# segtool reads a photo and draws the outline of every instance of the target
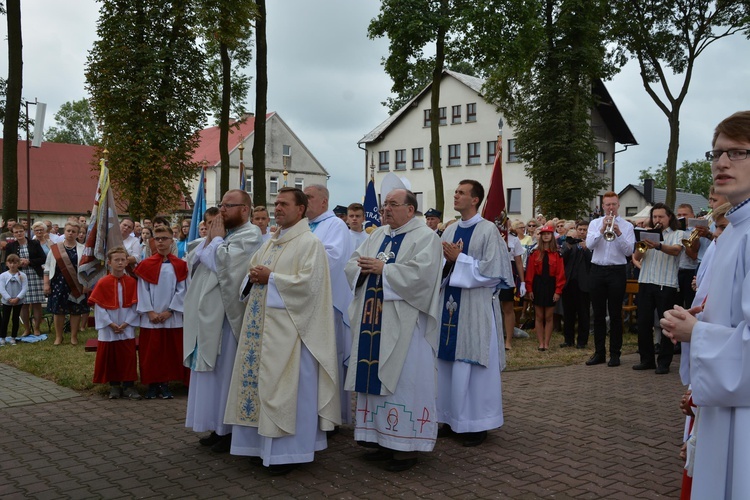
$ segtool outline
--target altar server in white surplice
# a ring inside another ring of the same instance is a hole
[[[716,193],[725,195],[734,207],[725,215],[730,224],[717,243],[704,310],[700,321],[687,311],[679,307],[667,312],[661,322],[664,333],[675,341],[690,342],[690,379],[693,403],[699,407],[699,414],[694,425],[696,440],[693,464],[692,499],[743,499],[750,498],[750,393],[750,302],[750,155],[750,111],[736,113],[720,123],[715,130],[712,150],[708,152]],[[692,455],[688,449],[688,461]]]
[[[428,452],[433,449],[437,434],[435,353],[437,348],[440,270],[442,255],[439,237],[421,221],[414,218],[417,207],[416,195],[404,189],[396,189],[388,193],[381,211],[385,225],[375,230],[365,242],[355,251],[346,268],[347,277],[355,288],[355,298],[350,309],[353,342],[345,389],[357,392],[355,440],[378,450],[365,456],[368,461],[384,460],[386,471],[402,471],[416,465],[418,451]]]
[[[233,425],[231,454],[259,457],[272,476],[286,474],[298,464],[313,461],[315,452],[327,448],[326,433],[340,422],[339,385],[330,280],[326,253],[320,241],[311,232],[304,214],[308,201],[300,189],[283,187],[278,193],[275,203],[275,217],[278,229],[252,258],[249,273],[242,288],[242,296],[247,295],[247,305],[235,361],[225,418],[226,423]]]
[[[304,191],[308,199],[307,217],[311,231],[323,243],[328,259],[333,302],[334,326],[336,337],[338,365],[340,372],[340,393],[342,417],[342,423],[351,423],[351,411],[350,396],[343,386],[351,348],[351,333],[348,314],[348,309],[353,297],[353,292],[347,281],[345,273],[345,267],[354,250],[349,230],[345,222],[335,215],[333,211],[328,209],[329,195],[328,189],[321,185],[310,185]]]
[[[245,305],[240,301],[238,293],[252,256],[262,243],[259,229],[248,221],[252,205],[249,193],[241,190],[230,190],[224,196],[220,205],[220,214],[209,223],[209,231],[204,244],[198,246],[192,255],[189,271],[191,279],[184,301],[183,351],[184,363],[191,371],[186,420],[186,426],[197,432],[212,431],[210,435],[201,439],[199,444],[210,447],[215,452],[228,452],[231,444],[231,426],[224,424],[224,412]]]
[[[461,214],[461,219],[447,228],[441,237],[445,261],[441,291],[441,327],[437,359],[438,377],[437,420],[444,424],[440,431],[440,437],[457,432],[464,446],[477,446],[486,439],[487,430],[498,428],[503,424],[502,396],[500,371],[505,367],[505,352],[503,346],[503,324],[499,301],[494,292],[499,288],[513,288],[514,281],[507,248],[495,224],[484,219],[477,212],[484,198],[484,188],[475,180],[463,180],[454,192],[454,209]]]

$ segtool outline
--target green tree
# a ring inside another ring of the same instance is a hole
[[[472,48],[475,62],[488,76],[484,89],[486,99],[496,104],[516,132],[517,148],[522,159],[528,164],[526,170],[535,185],[535,204],[548,216],[574,217],[589,211],[589,204],[606,184],[605,178],[596,173],[596,147],[590,123],[592,110],[597,103],[592,90],[595,81],[607,73],[604,29],[606,16],[606,3],[602,0],[477,0],[463,16],[468,46]]]
[[[86,71],[87,87],[91,96],[91,106],[101,125],[103,143],[109,151],[109,163],[112,182],[119,195],[128,202],[127,210],[135,217],[152,216],[160,211],[171,210],[178,205],[181,193],[187,192],[186,183],[194,177],[198,165],[191,159],[198,142],[197,130],[203,127],[210,94],[205,54],[196,43],[196,33],[199,29],[192,0],[186,0],[103,0],[97,28],[98,39],[89,54]]]
[[[22,40],[20,0],[7,0],[6,13],[8,32],[8,78],[6,82],[6,99],[4,108],[3,133],[3,215],[4,220],[17,217],[18,193],[17,161],[18,132],[22,94]]]
[[[692,162],[685,160],[677,170],[676,175],[676,188],[686,192],[706,196],[710,189],[713,183],[713,178],[711,172],[711,161],[698,159]],[[658,188],[666,189],[667,183],[667,166],[661,163],[658,167],[641,170],[638,178],[642,182],[649,178],[654,180],[654,186]]]
[[[444,211],[444,190],[440,163],[439,112],[440,82],[445,64],[455,64],[465,59],[461,53],[461,42],[462,36],[457,24],[461,1],[453,0],[383,0],[379,15],[371,21],[367,32],[371,39],[387,36],[390,42],[388,57],[383,60],[384,68],[393,81],[392,92],[398,96],[394,99],[387,99],[385,104],[394,112],[425,87],[425,82],[431,83],[431,140],[430,149],[437,210]],[[435,56],[424,56],[425,48],[435,47]]]
[[[647,2],[627,0],[615,0],[611,3],[614,13],[611,36],[618,45],[617,56],[621,65],[629,58],[635,58],[639,64],[642,83],[647,93],[667,118],[670,132],[666,161],[666,204],[673,207],[676,197],[677,177],[677,160],[679,148],[680,112],[689,89],[696,60],[714,42],[737,33],[750,34],[750,4],[745,1],[680,0]],[[675,82],[669,71],[682,76],[682,81],[670,87],[670,81]]]
[[[211,97],[211,108],[218,111],[220,135],[219,139],[220,169],[220,196],[229,190],[229,175],[230,171],[228,141],[230,126],[230,115],[233,111],[238,116],[244,115],[245,109],[244,104],[250,87],[250,77],[242,72],[249,64],[251,59],[250,43],[252,32],[252,21],[256,15],[255,4],[247,1],[219,0],[203,0],[197,2],[199,19],[204,31],[207,52],[210,58],[208,67],[212,85],[215,90]]]
[[[58,127],[49,127],[45,134],[45,139],[50,142],[99,146],[101,142],[101,138],[98,131],[96,122],[87,99],[83,99],[64,103],[54,117]]]

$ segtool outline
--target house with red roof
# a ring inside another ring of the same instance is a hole
[[[247,114],[230,125],[229,144],[230,170],[229,189],[240,188],[240,160],[243,164],[246,179],[244,188],[252,194],[253,182],[265,182],[267,195],[267,209],[273,221],[274,215],[274,202],[277,191],[285,185],[302,189],[313,184],[326,185],[329,174],[307,147],[276,112],[266,114],[266,172],[265,179],[253,179],[252,164],[252,149],[254,142],[256,117],[252,114]],[[215,206],[220,200],[220,184],[219,126],[204,129],[200,133],[200,146],[194,151],[193,160],[206,168],[206,197],[207,207]],[[200,175],[199,169],[191,186],[191,195],[194,200]]]
[[[97,187],[99,173],[98,160],[95,147],[91,146],[47,142],[42,142],[41,148],[29,147],[30,195],[31,222],[38,220],[50,220],[54,223],[63,224],[69,216],[89,215],[92,209]],[[26,141],[18,140],[18,218],[25,218],[29,198],[27,194],[27,150]],[[3,157],[2,140],[0,138],[0,165]],[[0,183],[3,183],[3,174],[0,168]],[[0,202],[4,201],[0,189]]]

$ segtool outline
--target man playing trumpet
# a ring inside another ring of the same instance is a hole
[[[586,247],[592,250],[590,281],[590,290],[592,306],[594,314],[594,329],[595,351],[586,364],[591,366],[606,362],[605,340],[607,332],[606,318],[609,311],[610,323],[610,359],[608,366],[615,367],[620,365],[623,329],[622,318],[622,305],[625,294],[627,257],[632,254],[635,241],[633,225],[617,215],[619,208],[619,198],[615,192],[606,192],[602,199],[602,208],[605,215],[592,221],[586,238]]]
[[[655,348],[653,340],[654,311],[658,311],[658,316],[662,317],[664,312],[673,308],[677,298],[679,257],[683,250],[682,239],[686,237],[685,231],[677,230],[677,221],[675,215],[669,207],[662,203],[655,203],[650,212],[650,228],[661,228],[663,241],[642,240],[646,251],[634,251],[633,256],[634,263],[640,265],[637,320],[640,363],[633,366],[633,370],[644,370],[655,369],[655,374],[665,374],[669,373],[674,347],[670,339],[662,336],[660,341],[661,349],[655,364]]]

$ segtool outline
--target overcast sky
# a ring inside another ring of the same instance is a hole
[[[389,48],[386,40],[369,40],[366,34],[369,21],[378,13],[380,2],[372,0],[277,0],[268,2],[269,98],[268,109],[280,115],[330,173],[331,204],[345,204],[360,200],[363,189],[364,152],[357,148],[357,141],[387,117],[387,110],[380,104],[389,95],[391,82],[379,63]],[[54,124],[53,116],[64,102],[86,97],[84,71],[87,54],[95,39],[99,5],[93,0],[23,0],[22,5],[24,56],[24,98],[48,103],[46,127]],[[750,109],[750,41],[735,37],[715,43],[698,59],[689,93],[682,110],[679,161],[700,159],[710,146],[712,130],[719,121],[737,110]],[[665,162],[669,130],[666,118],[643,89],[636,65],[630,64],[606,86],[639,144],[617,155],[615,191],[619,191],[630,183],[637,183],[639,170]],[[7,49],[4,45],[0,62],[0,74],[7,77]],[[4,18],[0,24],[0,35],[6,44],[7,27]],[[251,94],[248,108],[253,109],[254,98]]]

